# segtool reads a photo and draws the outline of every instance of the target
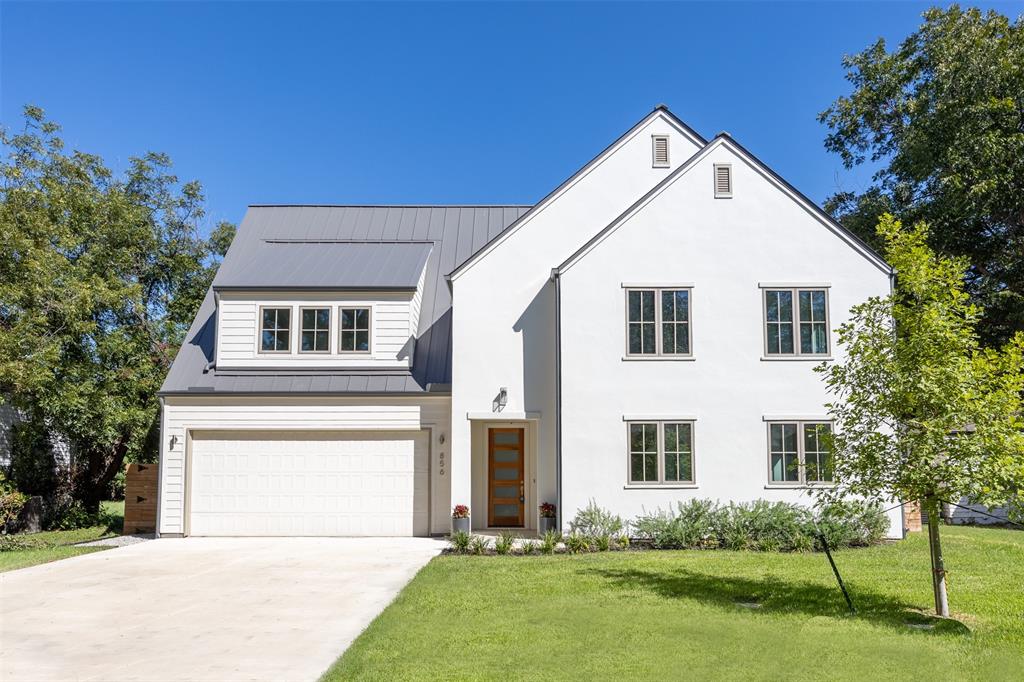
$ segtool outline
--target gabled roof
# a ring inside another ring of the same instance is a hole
[[[726,133],[722,132],[671,173],[601,230],[558,266],[552,269],[552,276],[559,276],[570,268],[608,235],[614,231],[668,187],[694,167],[713,150],[720,146],[725,146],[742,158],[815,218],[886,274],[892,275],[893,270],[883,257],[857,236],[841,225],[826,212]]]
[[[653,110],[542,199],[528,211],[493,238],[485,245],[448,274],[447,278],[451,280],[458,277],[461,273],[470,267],[494,246],[532,217],[535,213],[540,211],[563,192],[586,174],[639,129],[645,126],[653,119],[662,115],[683,134],[699,146],[707,145],[707,140],[671,112],[665,104],[658,104]]]
[[[320,238],[316,240],[277,239],[245,240],[225,258],[213,281],[214,290],[293,289],[321,289],[336,290],[353,289],[363,291],[386,290],[416,290],[433,245],[433,242],[363,241],[340,241]]]
[[[412,243],[411,251],[427,253],[418,333],[412,370],[295,370],[205,370],[214,359],[216,297],[210,288],[161,389],[162,394],[335,394],[403,394],[450,391],[451,377],[451,293],[443,277],[529,209],[524,206],[290,206],[250,206],[227,255],[225,263],[265,242],[367,243],[382,246],[398,243]]]

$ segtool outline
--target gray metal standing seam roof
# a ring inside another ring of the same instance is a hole
[[[242,242],[237,250],[232,250],[219,268],[212,285],[215,290],[238,289],[320,289],[415,290],[433,245],[429,242],[358,242],[321,239],[317,241],[272,240],[268,239],[256,241],[250,239]]]
[[[530,209],[524,206],[257,206],[250,205],[211,289],[206,296],[161,389],[161,394],[394,394],[450,391],[451,380],[451,296],[444,277]],[[336,369],[206,369],[214,361],[215,319],[214,288],[406,288],[414,270],[417,281],[425,266],[426,274],[412,370]],[[330,261],[332,269],[342,270],[372,261],[374,267],[362,267],[362,273],[331,272],[324,280],[309,264]],[[276,262],[278,248],[286,256]]]

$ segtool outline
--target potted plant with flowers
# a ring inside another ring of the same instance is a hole
[[[542,536],[548,532],[556,530],[556,505],[548,502],[544,502],[539,507],[539,514],[540,518],[539,533]]]
[[[471,528],[470,519],[470,510],[468,506],[463,504],[458,504],[453,508],[452,519],[452,534],[461,532],[470,533]]]

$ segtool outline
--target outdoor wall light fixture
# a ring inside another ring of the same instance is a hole
[[[503,410],[506,406],[508,401],[507,387],[501,387],[493,403],[494,411],[499,412]]]
[[[177,442],[177,437],[176,435],[172,435],[170,439],[169,446],[169,450],[173,450]]]

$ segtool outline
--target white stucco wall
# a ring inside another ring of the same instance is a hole
[[[492,411],[492,402],[501,387],[508,387],[507,413],[540,412],[536,426],[538,454],[537,500],[553,502],[556,498],[555,467],[555,413],[554,288],[549,279],[551,270],[695,152],[699,146],[662,112],[653,113],[573,182],[535,210],[526,219],[453,277],[453,314],[452,473],[453,499],[471,499],[471,425],[466,414]],[[671,168],[652,168],[652,136],[656,133],[670,136]]]
[[[160,534],[184,534],[187,491],[187,434],[193,430],[333,430],[364,431],[368,430],[401,431],[432,429],[430,453],[431,533],[441,533],[450,531],[449,437],[450,401],[449,396],[411,397],[281,397],[167,396],[164,403],[160,460],[160,497],[158,527]],[[170,447],[172,437],[176,444]]]
[[[889,275],[850,246],[729,147],[721,144],[575,263],[561,277],[562,334],[563,518],[568,519],[591,498],[625,517],[692,498],[744,501],[760,498],[809,504],[806,489],[770,487],[766,418],[825,418],[826,395],[822,381],[812,370],[817,360],[764,360],[761,283],[828,284],[831,329],[842,323],[852,305],[889,292]],[[654,285],[691,284],[692,360],[625,360],[625,283]],[[694,418],[695,487],[641,488],[627,486],[627,427],[623,417]],[[732,199],[714,199],[712,167],[715,162],[732,164],[734,193]],[[899,510],[891,512],[891,534],[902,534]],[[835,354],[835,333],[831,334],[830,347]]]

